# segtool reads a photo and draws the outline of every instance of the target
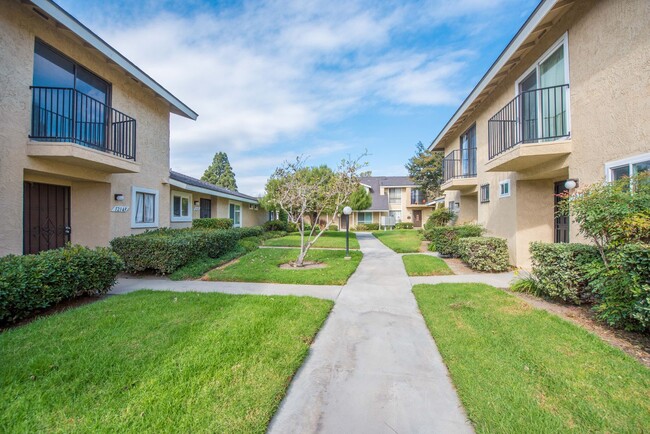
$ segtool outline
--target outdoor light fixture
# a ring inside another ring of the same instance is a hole
[[[564,186],[567,190],[572,190],[579,186],[577,179],[569,179],[565,181]]]
[[[123,194],[115,194],[114,196],[114,200],[117,201],[124,201],[125,198]]]
[[[346,215],[346,252],[345,259],[350,259],[349,248],[349,223],[350,215],[352,211],[351,207],[347,206],[343,208],[343,214]]]
[[[198,201],[194,201],[194,206],[199,206],[200,202]]]

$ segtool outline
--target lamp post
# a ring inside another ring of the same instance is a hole
[[[345,259],[350,259],[349,248],[349,221],[350,215],[352,211],[351,207],[347,206],[343,208],[343,214],[346,215],[346,254]]]

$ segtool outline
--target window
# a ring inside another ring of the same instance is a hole
[[[229,208],[229,216],[232,221],[233,221],[233,227],[240,227],[242,226],[241,215],[241,205],[232,203],[230,203]]]
[[[501,181],[499,184],[499,197],[501,198],[510,196],[510,180],[504,180],[506,181]]]
[[[358,223],[363,224],[368,224],[373,223],[373,213],[371,212],[359,212],[358,211],[357,216]]]
[[[157,190],[136,187],[132,187],[132,228],[149,228],[158,227],[159,220],[158,215],[159,194]]]
[[[426,197],[424,193],[419,189],[412,189],[411,192],[411,203],[412,205],[419,204],[426,204]]]
[[[192,213],[191,202],[192,198],[190,194],[174,191],[172,191],[171,210],[171,222],[187,222],[192,220]]]
[[[389,211],[389,216],[394,218],[395,220],[395,222],[401,222],[401,211]]]
[[[480,202],[483,203],[488,203],[490,200],[490,186],[489,184],[485,184],[480,186]]]
[[[472,177],[476,176],[476,126],[474,125],[461,135],[460,140],[461,168],[461,175],[464,177]]]
[[[627,159],[611,162],[606,164],[606,177],[607,181],[612,181],[650,171],[650,153],[640,155]]]
[[[401,204],[401,189],[399,188],[389,188],[388,190],[389,200],[389,204]]]

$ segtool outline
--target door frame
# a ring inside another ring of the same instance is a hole
[[[23,254],[33,254],[41,251],[63,247],[71,241],[71,187],[62,185],[23,181]],[[52,234],[43,247],[42,243],[41,232],[43,228],[44,218],[52,222],[52,211],[54,215],[54,243],[51,242]],[[33,186],[38,186],[37,197],[33,196]],[[50,201],[52,192],[54,192],[54,202]],[[35,209],[38,214],[36,217],[32,214]],[[34,218],[36,218],[38,225],[34,226]],[[40,215],[44,211],[47,215]],[[48,189],[43,193],[43,188]],[[32,233],[35,228],[37,233]],[[31,244],[36,243],[36,248]],[[36,242],[32,239],[36,237]],[[46,203],[42,204],[44,199]],[[54,210],[51,209],[54,204]]]

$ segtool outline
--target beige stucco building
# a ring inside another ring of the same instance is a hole
[[[555,216],[555,194],[575,184],[582,186],[650,170],[650,24],[650,3],[646,0],[543,0],[432,143],[431,149],[444,151],[444,189],[447,203],[458,208],[460,222],[477,222],[485,226],[489,234],[507,238],[513,265],[526,267],[530,264],[529,245],[530,241],[558,242],[579,241],[578,228],[565,217]]]
[[[170,226],[173,214],[173,204],[170,198],[173,185],[170,179],[169,134],[170,113],[196,120],[197,114],[69,14],[49,0],[18,1],[0,0],[0,199],[3,221],[0,231],[0,255],[30,253],[60,246],[69,241],[88,246],[107,245],[112,237],[136,233],[152,228]],[[242,222],[254,220],[242,205]],[[227,212],[228,204],[218,208],[215,199],[215,214]]]

